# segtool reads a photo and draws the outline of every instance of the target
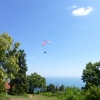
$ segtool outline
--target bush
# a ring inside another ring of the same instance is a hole
[[[69,87],[65,88],[65,91],[63,92],[59,92],[57,96],[59,99],[64,100],[85,100],[85,96],[83,94],[83,90],[82,92],[79,88],[73,87]]]
[[[90,86],[90,89],[87,90],[85,94],[86,100],[100,100],[100,87],[98,86]]]
[[[100,87],[98,86],[90,86],[90,89],[86,90],[80,90],[79,88],[73,87],[66,87],[64,91],[58,91],[55,93],[50,92],[42,93],[42,95],[50,97],[55,96],[60,100],[100,100]]]
[[[4,85],[6,84],[4,82],[0,82],[0,93],[5,93],[6,91]]]
[[[0,100],[10,100],[10,97],[5,95],[5,93],[0,93]]]
[[[24,90],[22,85],[23,85],[25,84],[19,85],[21,84],[16,84],[18,85],[13,86],[11,93],[13,95],[25,95],[26,94]]]
[[[51,97],[52,95],[52,93],[50,92],[46,92],[41,94],[44,96],[46,96]]]

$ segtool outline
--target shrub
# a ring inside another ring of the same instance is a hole
[[[85,94],[85,96],[86,100],[100,100],[100,87],[98,86],[90,86],[90,89],[87,90]]]
[[[84,100],[85,98],[84,94],[83,96],[83,90],[82,92],[79,88],[73,87],[69,87],[65,88],[65,91],[63,92],[59,92],[57,96],[59,99],[64,100]]]
[[[5,93],[6,91],[4,85],[6,84],[4,82],[0,82],[0,93]]]

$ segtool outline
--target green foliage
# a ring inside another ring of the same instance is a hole
[[[64,85],[62,85],[59,87],[59,91],[64,91]]]
[[[54,84],[49,84],[47,87],[47,92],[50,92],[55,93],[56,92],[56,88]]]
[[[6,82],[0,82],[0,93],[5,93],[6,89],[5,91],[5,85],[4,87],[5,83]]]
[[[24,88],[23,90],[23,86],[25,89],[25,85],[24,84],[20,85],[21,84],[16,84],[12,89],[12,95],[24,95],[25,93]]]
[[[82,92],[79,88],[73,87],[66,87],[64,92],[59,92],[57,96],[59,99],[64,100],[84,100],[84,95],[83,97]]]
[[[50,92],[42,93],[43,96],[47,96],[50,97],[55,96],[60,100],[100,100],[100,87],[98,86],[90,86],[90,89],[86,90],[80,90],[79,88],[73,87],[66,87],[65,90],[60,92],[61,91],[58,91],[54,93]]]
[[[100,87],[96,86],[90,86],[90,89],[87,90],[85,94],[86,100],[100,100]]]
[[[25,55],[24,50],[19,50],[19,54],[20,52],[18,59],[18,64],[20,69],[17,74],[16,72],[15,75],[15,79],[12,79],[10,83],[13,87],[11,91],[10,90],[10,94],[20,94],[20,95],[25,93],[26,91],[27,93],[27,89],[28,87],[26,74],[27,68],[26,59],[25,61],[26,53]]]
[[[14,78],[14,73],[17,72],[18,72],[19,68],[18,63],[17,65],[18,55],[19,57],[19,52],[17,50],[20,44],[19,42],[13,43],[13,39],[6,33],[2,34],[0,34],[0,81],[4,81],[4,79],[6,79],[10,78],[10,79]]]
[[[34,90],[38,88],[39,89],[42,91],[44,91],[46,87],[46,79],[40,75],[36,74],[38,73],[34,73],[32,74],[27,76],[27,80],[29,85],[28,93],[34,93]]]
[[[86,100],[84,91],[79,89],[80,88],[72,87],[66,87],[64,91],[57,91],[54,93],[50,92],[42,93],[43,96],[53,97],[51,96],[55,97],[54,96],[58,98],[58,100]],[[90,100],[90,99],[89,98],[89,100]]]
[[[99,71],[100,66],[100,62],[97,62],[93,64],[90,62],[87,64],[86,65],[86,69],[83,70],[83,73],[82,78],[83,82],[87,83],[86,84],[84,88],[85,89],[87,89],[91,87],[89,86],[94,86],[92,85],[99,86],[100,84],[100,69]]]
[[[46,92],[41,94],[44,96],[52,97],[53,95],[54,94],[50,92]]]
[[[10,96],[6,96],[5,93],[1,93],[0,96],[0,100],[12,100],[8,97]]]

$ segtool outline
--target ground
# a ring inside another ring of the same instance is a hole
[[[8,96],[8,98],[0,99],[3,100],[59,100],[55,97],[51,97],[43,96],[41,94],[35,95],[28,94],[30,95],[26,96]]]

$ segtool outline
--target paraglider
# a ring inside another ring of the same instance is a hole
[[[50,42],[46,40],[47,41],[43,41],[42,43],[42,47],[43,46],[48,43],[50,44]]]
[[[42,46],[44,46],[46,44],[51,44],[49,43],[51,42],[46,40],[42,42]],[[46,53],[46,51],[43,52]]]

